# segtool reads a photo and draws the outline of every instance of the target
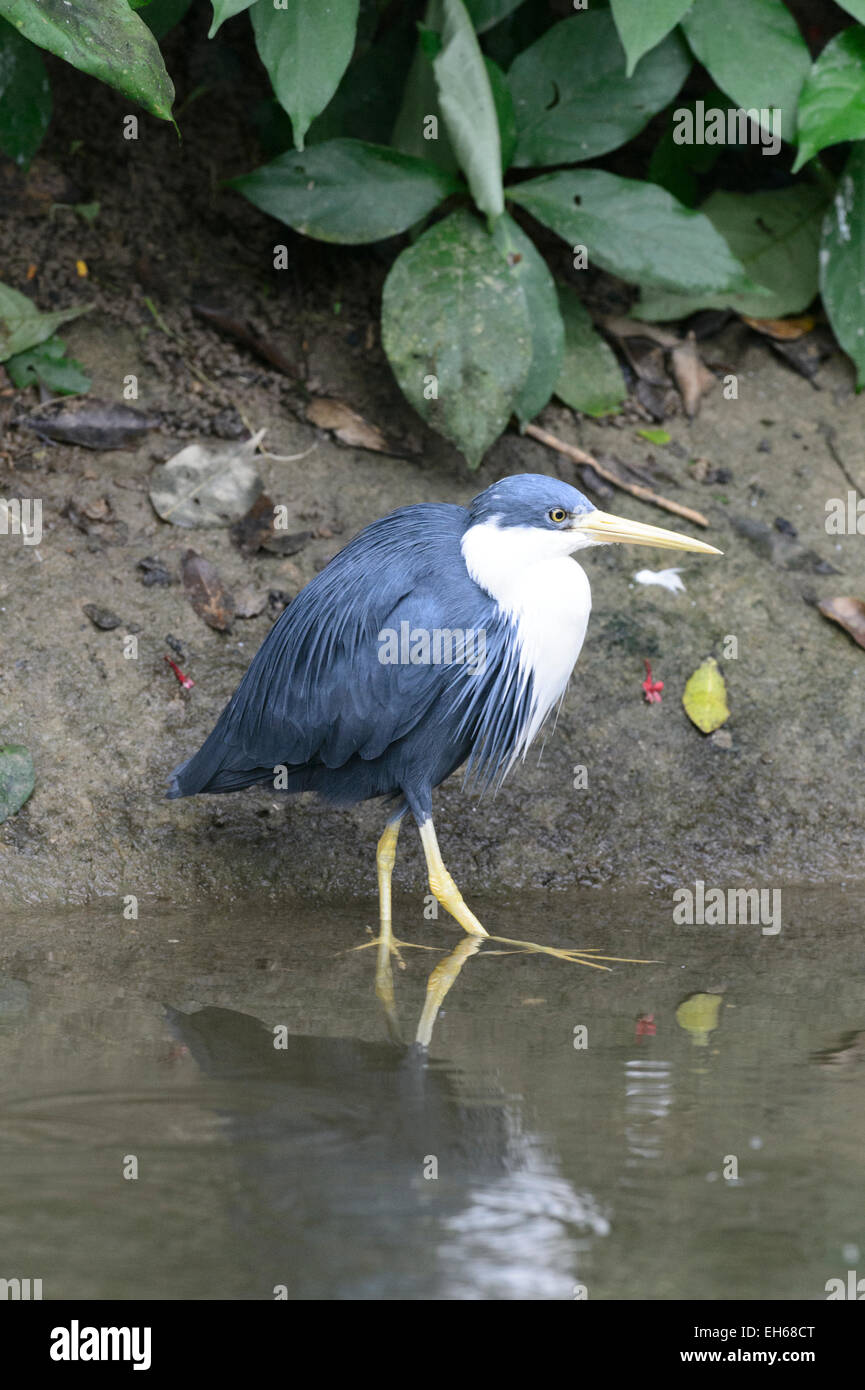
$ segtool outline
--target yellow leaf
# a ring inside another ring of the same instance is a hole
[[[716,730],[728,719],[730,712],[727,705],[725,681],[714,658],[706,659],[688,680],[683,696],[683,705],[690,719],[702,732],[709,734]]]
[[[720,1005],[723,997],[717,994],[697,993],[684,1000],[676,1010],[676,1019],[680,1027],[690,1033],[696,1046],[706,1046],[711,1032],[718,1026]]]

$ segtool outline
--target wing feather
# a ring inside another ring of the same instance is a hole
[[[423,504],[396,511],[359,533],[291,603],[269,633],[203,747],[172,775],[172,797],[208,790],[227,790],[269,777],[276,765],[340,767],[353,757],[376,759],[393,743],[409,734],[455,681],[464,680],[465,667],[425,664],[390,664],[380,661],[380,633],[408,621],[412,628],[480,628],[494,623],[495,602],[470,579],[459,547],[469,514],[458,506]]]

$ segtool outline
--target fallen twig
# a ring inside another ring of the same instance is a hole
[[[565,441],[536,425],[529,423],[524,428],[525,433],[564,455],[577,464],[590,466],[601,477],[619,489],[705,528],[709,525],[708,519],[700,512],[656,493],[649,487],[628,482],[619,475],[600,464],[596,458],[580,448]]]

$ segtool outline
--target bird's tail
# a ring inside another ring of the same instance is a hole
[[[226,793],[274,779],[273,766],[251,766],[241,751],[225,742],[218,723],[199,750],[170,774],[170,787],[166,797],[174,799],[201,793],[210,794]]]

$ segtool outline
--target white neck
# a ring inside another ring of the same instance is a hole
[[[583,644],[591,607],[589,580],[581,566],[571,558],[572,539],[565,533],[526,527],[500,527],[491,521],[469,527],[462,539],[462,552],[471,578],[495,600],[501,612],[510,620],[519,649],[520,669],[525,681],[531,676],[534,684],[534,701],[528,725],[521,735],[517,752],[525,752],[552,708],[561,699]]]

